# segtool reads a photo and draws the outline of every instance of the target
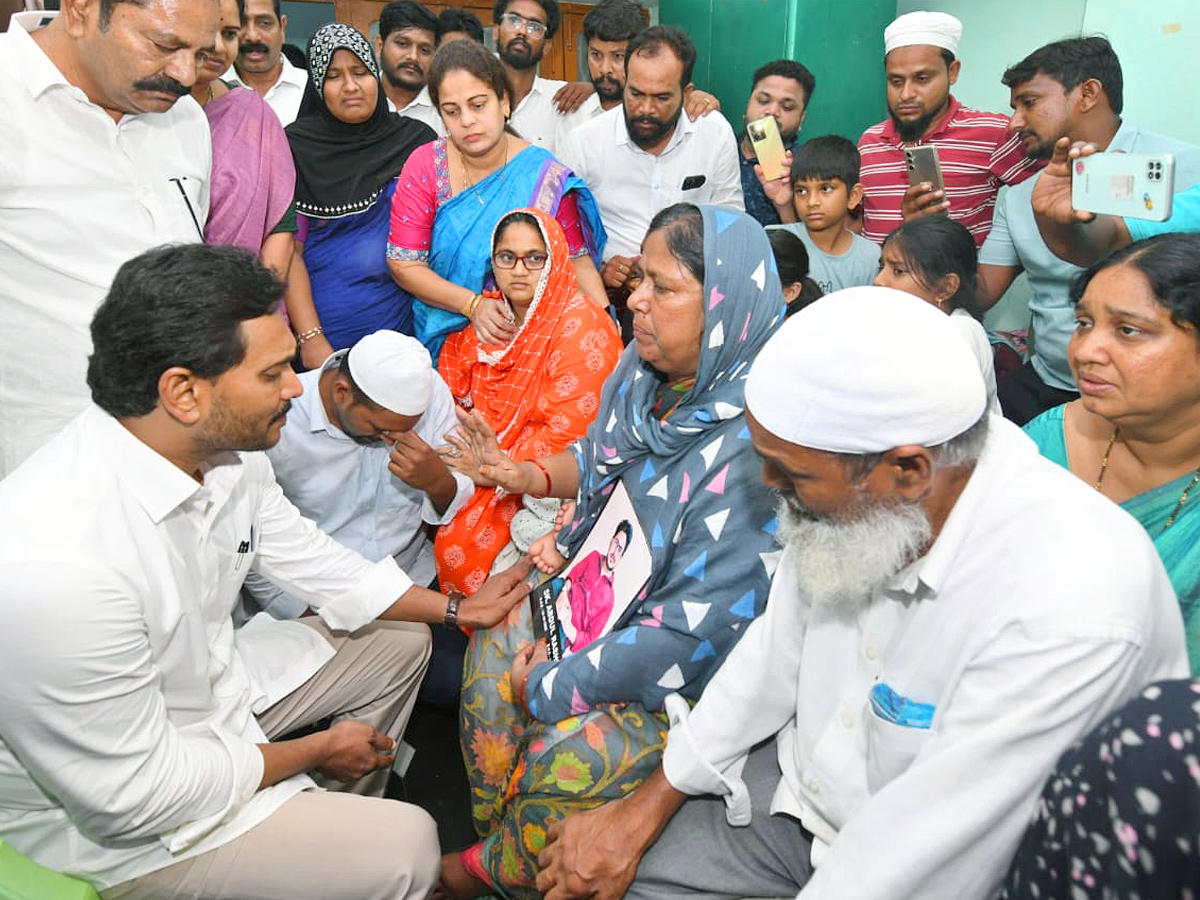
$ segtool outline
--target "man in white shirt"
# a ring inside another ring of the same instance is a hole
[[[428,125],[440,136],[446,135],[444,125],[430,98],[426,84],[428,69],[437,45],[437,19],[426,7],[414,0],[394,0],[383,7],[380,13],[375,49],[380,62],[382,82],[390,111],[416,119]]]
[[[123,265],[92,324],[94,351],[87,369],[93,404],[0,486],[0,814],[0,838],[47,866],[89,880],[110,897],[425,898],[439,868],[435,824],[420,809],[374,797],[310,792],[312,772],[330,785],[364,793],[381,793],[429,651],[428,621],[488,627],[524,595],[518,568],[493,579],[470,598],[446,597],[413,584],[389,556],[374,564],[328,538],[285,499],[261,450],[275,444],[300,385],[290,367],[296,343],[278,309],[284,287],[261,265],[237,248],[192,244],[151,250]],[[316,608],[320,616],[298,621],[253,620],[257,643],[272,651],[249,659],[235,640],[230,611],[249,572],[269,577]],[[290,741],[272,739],[332,715],[334,726]]]
[[[495,0],[493,38],[510,93],[511,112],[509,123],[522,138],[553,153],[557,153],[557,138],[560,128],[569,129],[575,120],[584,121],[577,108],[587,95],[571,90],[576,86],[563,81],[542,78],[537,74],[538,66],[561,23],[561,14],[557,0]]]
[[[625,59],[629,41],[648,27],[643,7],[633,0],[601,0],[585,16],[582,25],[586,45],[589,74],[594,91],[580,106],[575,114],[559,117],[556,145],[562,148],[567,133],[577,126],[621,105],[625,83]],[[720,101],[714,96],[696,88],[687,93],[684,112],[693,120],[721,109]]]
[[[196,51],[212,42],[219,16],[214,0],[118,2],[111,0],[66,0],[60,13],[17,13],[0,39],[0,284],[0,477],[4,476],[87,405],[85,366],[90,347],[88,325],[120,264],[141,252],[162,243],[200,241],[208,212],[212,141],[204,114],[187,93],[196,76]]]
[[[233,65],[222,77],[227,81],[257,90],[285,127],[296,119],[308,80],[308,73],[292,64],[281,51],[286,38],[287,16],[281,13],[280,0],[244,0],[238,56]]]
[[[415,584],[428,585],[435,579],[435,567],[427,528],[448,523],[474,492],[474,483],[464,474],[452,472],[434,448],[446,445],[444,436],[458,427],[450,390],[433,369],[428,351],[413,337],[385,330],[363,337],[351,349],[333,354],[322,367],[299,375],[304,394],[295,401],[279,442],[266,452],[285,496],[332,538],[374,561],[391,555]],[[307,605],[267,582],[265,590],[255,587],[254,594],[261,607],[279,618],[302,615]]]
[[[764,615],[750,625],[694,708],[669,697],[672,724],[661,768],[629,797],[551,828],[537,886],[549,900],[592,895],[602,898],[790,896],[863,900],[984,900],[995,895],[1048,775],[1061,752],[1151,681],[1188,675],[1181,616],[1167,574],[1145,530],[1114,504],[1044,457],[1012,423],[986,414],[984,382],[971,352],[947,317],[915,298],[887,288],[863,287],[833,293],[792,317],[763,348],[746,381],[746,417],[751,439],[764,462],[763,480],[781,494],[778,537],[785,548]]]
[[[560,149],[560,158],[588,183],[597,201],[608,236],[601,276],[609,289],[624,290],[640,254],[640,245],[651,220],[658,211],[677,202],[719,205],[744,210],[736,139],[728,122],[721,115],[706,115],[695,121],[683,114],[684,104],[692,90],[691,77],[696,57],[694,44],[682,29],[657,25],[638,34],[629,43],[624,63],[626,76],[623,104],[573,129]]]

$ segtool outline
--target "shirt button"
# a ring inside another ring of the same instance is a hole
[[[810,791],[814,794],[820,794],[820,786],[816,779],[810,779],[808,782],[808,787]]]
[[[865,651],[865,655],[867,659],[871,660],[875,660],[877,656],[877,652],[873,645],[868,645]]]
[[[844,712],[842,717],[842,721],[843,725],[847,728],[852,728],[854,724],[854,720],[852,715],[848,712]]]

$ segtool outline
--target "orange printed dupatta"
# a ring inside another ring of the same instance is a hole
[[[483,345],[470,325],[448,337],[442,349],[438,369],[460,407],[477,409],[496,430],[501,448],[517,461],[552,455],[583,435],[597,412],[603,382],[615,367],[623,347],[612,319],[579,291],[565,236],[557,220],[539,209],[521,209],[536,219],[548,252],[548,261],[524,322],[509,345]],[[448,525],[441,526],[434,542],[440,589],[472,593],[486,580],[494,560],[510,539],[510,522],[520,506],[520,495],[497,497],[494,488],[477,488],[473,497]]]

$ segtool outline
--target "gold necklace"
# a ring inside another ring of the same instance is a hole
[[[1189,484],[1185,487],[1167,520],[1160,534],[1170,528],[1174,523],[1178,514],[1187,501],[1191,492],[1200,482],[1200,468],[1197,468]],[[1100,490],[1109,462],[1110,453],[1119,435],[1119,425],[1113,432],[1102,458],[1099,472],[1094,486],[1096,490]]]
[[[465,155],[460,149],[460,163],[465,185],[473,191],[481,206],[485,205],[485,201],[476,184],[470,179],[467,168]],[[505,142],[505,156],[504,161],[496,171],[501,171],[507,166],[509,150],[509,146],[507,135],[503,135],[503,139]]]

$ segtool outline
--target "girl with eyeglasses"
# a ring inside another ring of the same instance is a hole
[[[498,434],[501,447],[516,460],[528,460],[559,452],[584,433],[598,410],[603,381],[616,365],[623,346],[611,317],[585,296],[577,283],[566,236],[558,222],[542,209],[520,209],[502,216],[492,232],[490,260],[497,291],[487,291],[484,300],[495,305],[512,324],[513,336],[504,343],[485,342],[469,324],[449,336],[441,351],[439,370],[460,408],[478,410]],[[434,543],[439,584],[443,590],[459,590],[469,595],[483,583],[510,539],[512,518],[521,510],[523,494],[497,492],[492,481],[481,476],[477,461],[466,443],[453,438],[454,448],[446,456],[448,466],[473,478],[477,492],[451,523],[441,527]]]

